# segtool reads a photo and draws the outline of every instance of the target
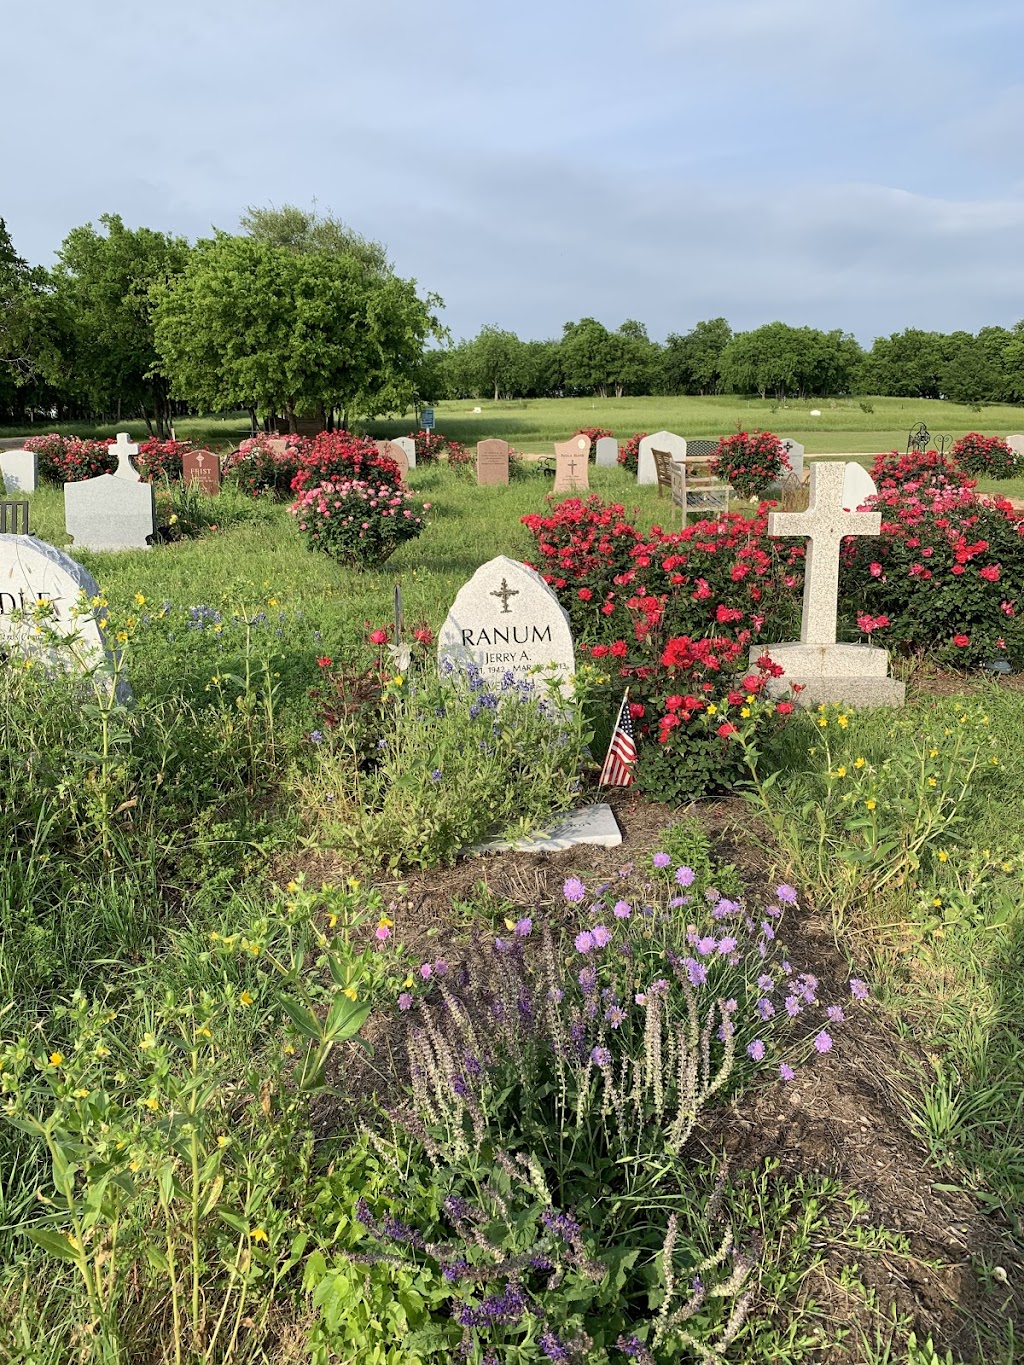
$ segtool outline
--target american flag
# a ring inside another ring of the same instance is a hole
[[[619,714],[599,780],[599,785],[628,786],[634,782],[632,766],[636,759],[637,752],[632,721],[628,704],[628,688],[620,708]]]

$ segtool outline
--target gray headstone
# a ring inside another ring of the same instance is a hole
[[[1024,455],[1024,435],[1017,434],[1007,436],[1006,441],[1007,445],[1018,455]]]
[[[118,471],[91,479],[64,484],[65,514],[66,528],[77,549],[104,550],[149,549],[148,539],[155,533],[155,493],[152,484],[143,483],[130,461],[130,454],[138,454],[138,446],[130,444],[126,433],[119,433],[114,448],[119,457]]]
[[[411,437],[406,436],[404,437],[395,438],[392,444],[399,446],[404,452],[406,456],[409,469],[416,467],[416,453],[415,440]]]
[[[438,657],[443,672],[447,658],[459,669],[474,663],[488,682],[499,682],[507,671],[521,679],[532,667],[554,667],[561,683],[570,681],[575,671],[574,649],[569,618],[554,592],[534,570],[505,556],[500,556],[482,565],[460,590],[438,636]]]
[[[31,536],[0,535],[0,657],[7,651],[43,659],[49,665],[80,669],[83,673],[111,663],[103,635],[102,610],[91,603],[100,596],[99,586],[89,572],[60,549]],[[46,602],[50,608],[40,623],[44,635],[39,635],[31,618],[17,622],[12,614],[23,611],[30,618],[39,602]],[[61,649],[47,643],[44,634],[48,630],[73,641],[73,649]]]
[[[0,452],[0,478],[8,495],[35,492],[37,485],[37,474],[38,458],[36,454],[27,450],[17,449]]]
[[[560,852],[577,845],[588,845],[606,848],[616,847],[622,843],[622,836],[611,807],[605,803],[599,803],[559,816],[552,817],[547,829],[511,842],[498,838],[488,839],[461,851],[468,856],[507,851],[534,853],[551,853]]]
[[[645,436],[641,441],[639,446],[637,483],[641,485],[657,485],[657,472],[653,454],[654,449],[668,452],[674,460],[685,460],[687,453],[687,443],[685,439],[669,431],[662,431]]]
[[[618,460],[618,443],[614,437],[600,437],[596,444],[596,467],[616,467]]]
[[[789,438],[780,437],[783,446],[792,471],[800,481],[803,476],[803,471],[805,450],[804,445]]]

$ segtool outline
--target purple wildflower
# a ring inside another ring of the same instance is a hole
[[[717,950],[719,954],[724,956],[732,953],[736,950],[737,942],[734,937],[728,936],[719,941]]]
[[[753,1060],[758,1061],[762,1060],[765,1054],[765,1043],[760,1039],[755,1039],[747,1046],[747,1053]]]
[[[620,1006],[615,1005],[608,1008],[605,1013],[604,1017],[612,1029],[618,1029],[625,1019],[625,1012]]]
[[[832,1005],[827,1008],[826,1014],[829,1020],[832,1024],[844,1022],[845,1018],[845,1014],[841,1005]]]
[[[602,925],[598,925],[591,931],[594,943],[597,947],[605,947],[611,939],[612,935],[606,926]]]
[[[701,956],[707,956],[714,952],[717,945],[717,942],[713,936],[704,936],[698,940],[696,945],[697,951]]]
[[[413,1003],[413,996],[408,992],[402,992],[398,998],[398,1003],[400,1010],[405,1011],[409,1010]]]
[[[687,866],[680,866],[675,873],[675,879],[678,884],[683,887],[688,887],[692,885],[695,879],[695,874],[693,870]]]
[[[729,998],[722,1003],[722,1008],[726,1014],[731,1014],[736,1012],[738,1008],[738,1001],[734,998]]]
[[[658,851],[653,856],[653,862],[654,866],[660,869],[666,867],[670,864],[671,860],[670,856],[665,851]]]
[[[766,920],[762,922],[761,927],[765,938],[769,941],[775,940],[775,931],[773,926]]]
[[[704,984],[707,978],[707,969],[701,964],[694,959],[687,957],[683,962],[690,985],[696,987]]]
[[[594,939],[591,933],[587,931],[581,931],[576,937],[574,941],[577,951],[584,955],[588,953],[594,948]]]
[[[568,1361],[571,1359],[569,1349],[558,1337],[555,1333],[549,1330],[544,1330],[538,1340],[541,1351],[548,1359],[558,1362]]]
[[[430,781],[436,784],[441,782],[443,777],[442,769],[434,769],[430,775]]]
[[[309,737],[310,742],[317,745],[323,742],[323,735],[321,731],[315,728],[310,734]]]
[[[586,967],[579,972],[578,979],[579,983],[585,994],[590,994],[595,990],[597,981],[597,975],[596,970],[592,967]]]
[[[419,976],[425,980],[429,979],[433,971],[432,965],[429,963],[423,963],[419,969]]]
[[[802,1011],[802,1005],[798,996],[794,995],[786,996],[785,1005],[786,1011],[791,1018],[797,1017]]]
[[[532,919],[529,917],[522,917],[515,924],[513,932],[518,936],[523,937],[528,936],[532,930]]]
[[[792,1067],[785,1063],[781,1063],[779,1069],[780,1078],[785,1082],[789,1082],[794,1079],[795,1073]]]
[[[595,1047],[591,1052],[590,1057],[591,1061],[599,1067],[605,1067],[611,1065],[611,1054],[609,1050],[603,1047]]]
[[[796,904],[798,899],[796,890],[791,886],[787,884],[781,884],[776,889],[776,895],[779,900],[787,904]]]
[[[820,1054],[824,1054],[831,1050],[833,1044],[831,1036],[824,1029],[814,1038],[814,1044],[816,1051]]]
[[[628,902],[620,900],[615,903],[613,909],[613,913],[616,918],[624,919],[630,917],[631,913],[631,908]]]
[[[774,988],[774,983],[772,978],[766,974],[762,974],[757,981],[758,988],[765,992],[771,992]]]
[[[868,998],[869,992],[868,988],[862,980],[855,978],[851,978],[849,984],[852,995],[858,1000],[862,1001]]]
[[[773,1003],[768,998],[762,998],[757,1001],[756,1007],[760,1020],[765,1021],[774,1016],[776,1012]]]

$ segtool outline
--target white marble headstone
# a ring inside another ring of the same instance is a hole
[[[487,681],[498,682],[507,671],[521,678],[534,667],[555,667],[562,683],[571,679],[576,671],[570,620],[553,591],[536,571],[505,556],[500,556],[482,565],[460,590],[438,635],[438,657],[443,670],[446,657],[461,669],[473,662]]]
[[[867,470],[860,464],[852,461],[846,463],[842,492],[842,506],[845,511],[856,511],[864,505],[868,499],[877,495],[877,487]]]
[[[8,651],[43,658],[47,663],[89,671],[110,662],[101,627],[102,611],[90,604],[101,594],[98,585],[88,571],[61,550],[32,536],[0,535],[0,658]],[[52,631],[72,641],[72,648],[62,650],[46,643],[46,631]],[[37,603],[46,602],[50,608],[38,624],[31,619]],[[25,619],[14,620],[15,613],[25,613]]]
[[[596,443],[596,467],[615,467],[618,460],[618,443],[614,437],[599,437]]]
[[[1018,434],[1006,436],[1006,444],[1018,455],[1024,456],[1024,435]]]
[[[141,482],[139,474],[131,464],[130,455],[138,453],[138,446],[129,442],[127,433],[119,433],[113,448],[119,459],[117,472],[90,479],[64,484],[65,514],[66,528],[77,549],[102,550],[149,549],[148,539],[155,533],[155,491],[151,484]]]
[[[38,456],[34,453],[23,449],[0,451],[0,479],[8,496],[18,494],[35,492],[37,485]]]
[[[392,443],[398,446],[404,451],[407,459],[409,469],[416,467],[416,451],[415,440],[411,437],[406,436],[395,438]]]
[[[638,454],[638,469],[637,484],[642,485],[657,485],[657,472],[653,454],[654,449],[668,452],[674,461],[686,460],[687,444],[685,438],[667,431],[662,431],[645,436],[641,441]]]

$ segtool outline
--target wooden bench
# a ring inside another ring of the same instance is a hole
[[[712,513],[728,511],[731,486],[711,473],[710,464],[713,457],[709,455],[688,456],[684,460],[672,462],[671,483],[673,506],[680,508],[681,520],[685,526],[687,514],[693,512],[702,517]]]

